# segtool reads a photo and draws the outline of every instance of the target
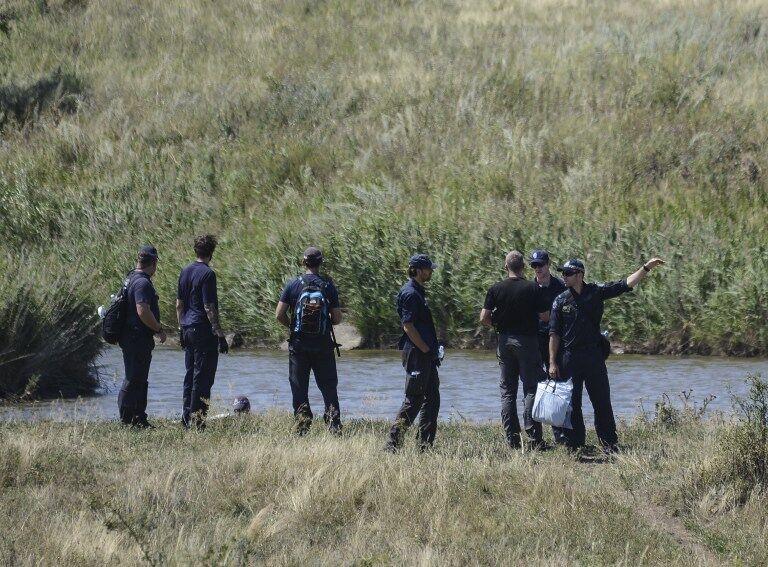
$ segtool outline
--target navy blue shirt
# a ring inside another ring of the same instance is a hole
[[[148,304],[152,313],[158,321],[160,320],[159,297],[148,275],[140,271],[134,271],[129,276],[129,283],[127,287],[127,294],[128,306],[126,318],[126,328],[151,337],[155,332],[145,325],[139,318],[137,312],[136,305],[140,303]]]
[[[204,307],[207,304],[213,304],[218,310],[217,286],[216,273],[203,262],[193,262],[182,270],[178,281],[177,298],[183,302],[184,310],[180,323],[183,327],[203,324],[211,325]]]
[[[546,303],[547,303],[550,309],[556,297],[566,290],[567,288],[562,280],[554,276],[550,276],[550,284],[546,287],[537,284],[544,295]],[[551,323],[539,320],[539,325],[538,332],[540,336],[548,337],[549,333],[550,324]]]
[[[397,310],[402,325],[411,322],[419,333],[422,339],[429,347],[432,354],[436,356],[438,352],[438,344],[437,335],[430,309],[427,302],[425,288],[412,278],[402,286],[397,297]],[[398,345],[401,350],[407,345],[415,346],[408,336],[404,333]]]
[[[578,294],[571,288],[557,296],[552,307],[550,323],[550,335],[558,335],[561,339],[561,348],[568,350],[581,350],[591,348],[598,348],[600,344],[600,324],[604,309],[604,301],[632,290],[624,280],[602,284],[589,283],[584,285],[582,293]]]

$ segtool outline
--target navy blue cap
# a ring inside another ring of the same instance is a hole
[[[237,396],[233,402],[233,408],[234,412],[239,413],[246,413],[250,411],[250,402],[246,396]]]
[[[533,266],[539,264],[547,264],[550,260],[548,252],[545,250],[536,250],[531,253],[530,258],[530,264]]]
[[[424,268],[433,269],[437,268],[437,264],[436,264],[430,259],[428,255],[424,254],[414,254],[409,260],[409,268]]]
[[[570,259],[561,266],[557,270],[561,272],[585,272],[585,268],[583,263],[577,259]]]
[[[138,255],[144,257],[148,256],[157,259],[159,258],[157,250],[154,246],[149,245],[145,245],[140,248]]]
[[[304,261],[313,264],[321,263],[323,259],[322,251],[318,248],[313,246],[309,246],[305,251],[303,257]]]

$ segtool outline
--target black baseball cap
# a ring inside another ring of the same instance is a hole
[[[159,258],[157,250],[154,246],[148,245],[144,245],[139,249],[138,255],[142,257],[151,257],[155,259]]]
[[[250,403],[248,398],[244,395],[240,395],[235,398],[233,402],[233,409],[235,413],[246,413],[250,411]]]
[[[319,248],[313,246],[309,246],[304,252],[303,258],[305,262],[312,264],[318,264],[323,261],[323,257],[322,252]]]
[[[556,269],[560,272],[580,272],[585,273],[585,268],[583,263],[579,260],[574,258],[575,259],[570,259],[564,263],[561,267]]]
[[[536,250],[531,253],[530,258],[530,266],[542,265],[550,262],[550,258],[548,252],[545,250]]]
[[[425,254],[415,254],[409,258],[409,268],[426,268],[434,270],[438,266]]]

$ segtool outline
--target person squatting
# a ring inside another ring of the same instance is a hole
[[[656,256],[624,279],[602,284],[585,282],[585,263],[574,257],[555,269],[562,274],[562,280],[552,274],[549,251],[536,249],[527,260],[536,277],[529,281],[524,275],[526,260],[521,252],[513,250],[504,257],[505,278],[489,287],[478,319],[483,325],[494,328],[498,335],[497,357],[500,369],[501,420],[507,445],[514,450],[523,446],[517,410],[518,380],[523,386],[523,427],[529,449],[545,448],[541,423],[533,419],[533,402],[539,381],[572,379],[571,429],[552,427],[554,442],[575,451],[585,445],[586,438],[582,407],[583,389],[587,391],[594,410],[594,426],[602,450],[610,455],[619,449],[606,364],[606,341],[600,332],[605,301],[631,291],[655,268],[665,262]],[[342,321],[338,290],[331,278],[319,272],[325,258],[319,248],[311,245],[303,254],[304,273],[286,282],[275,310],[276,320],[289,330],[289,376],[296,435],[307,434],[313,419],[308,394],[310,372],[314,377],[324,401],[323,419],[330,433],[341,436],[342,427],[335,351],[339,352],[332,327]],[[421,451],[430,450],[435,440],[440,405],[439,372],[444,350],[438,336],[427,298],[427,285],[438,266],[426,254],[418,253],[408,259],[408,280],[402,285],[394,303],[403,333],[398,343],[405,375],[404,400],[389,431],[385,449],[394,453],[402,446],[404,432],[419,417],[417,436]],[[176,306],[180,346],[185,350],[185,369],[182,392],[182,425],[203,431],[220,353],[227,353],[229,348],[220,322],[216,274],[209,265],[218,241],[213,235],[201,235],[193,241],[195,260],[182,270],[178,282]],[[125,378],[117,398],[121,423],[139,428],[151,428],[146,412],[149,371],[155,335],[163,344],[167,336],[160,322],[159,299],[151,280],[157,270],[159,256],[155,247],[146,244],[139,250],[135,269],[127,275],[123,289],[127,312],[119,339],[125,366]],[[237,397],[234,406],[235,413],[249,412],[248,398]]]

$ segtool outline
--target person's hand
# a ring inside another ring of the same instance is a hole
[[[655,257],[650,260],[644,264],[644,267],[649,271],[654,268],[658,266],[666,264],[665,263],[665,261],[660,258],[656,257]]]
[[[219,336],[218,337],[218,347],[219,353],[223,354],[227,354],[229,350],[229,346],[227,342],[226,337],[222,335],[221,335]]]
[[[560,376],[559,368],[557,364],[555,363],[551,363],[549,367],[549,375],[551,379],[558,379]]]
[[[167,339],[167,335],[165,329],[161,328],[159,332],[158,331],[158,336],[161,344],[165,343]]]
[[[186,348],[184,337],[184,332],[182,328],[178,328],[179,338],[179,343],[181,348],[184,349]]]

